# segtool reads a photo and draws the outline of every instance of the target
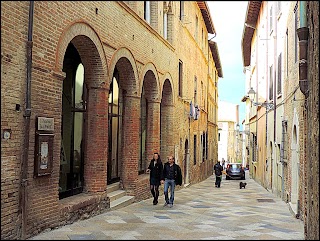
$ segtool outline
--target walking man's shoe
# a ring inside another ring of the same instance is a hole
[[[169,204],[169,208],[172,208],[173,206],[173,204]]]
[[[163,206],[164,207],[168,205],[168,203],[166,201]]]

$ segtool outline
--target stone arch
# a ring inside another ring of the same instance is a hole
[[[161,88],[161,92],[162,94],[165,88],[165,83],[168,87],[168,84],[170,84],[172,91],[173,94],[174,92],[174,87],[172,77],[170,74],[171,73],[166,72],[168,73],[165,73],[163,77],[162,78],[161,84],[162,82]],[[174,105],[175,103],[175,98],[173,98],[174,95],[172,94],[172,99],[170,104]],[[161,102],[163,97],[164,96],[161,96]]]
[[[149,62],[144,66],[140,76],[141,76],[140,89],[140,96],[142,93],[143,88],[145,88],[145,92],[147,93],[147,98],[151,101],[160,101],[160,87],[158,73],[154,64],[153,64]]]
[[[116,145],[109,147],[108,151],[110,151],[109,156],[113,155],[116,151],[116,162],[119,167],[117,168],[119,176],[124,188],[129,195],[135,195],[135,191],[138,172],[139,144],[137,141],[139,138],[139,133],[140,97],[138,94],[139,86],[136,61],[130,50],[124,47],[121,47],[111,57],[109,68],[108,84],[110,85],[113,79],[117,81],[119,92],[118,115],[117,119],[120,126],[114,130],[116,134],[109,140],[110,144],[116,138]],[[110,118],[113,118],[114,114],[109,113]],[[112,163],[108,166],[115,166]],[[110,127],[112,122],[108,122]]]
[[[133,55],[129,49],[124,47],[123,47],[119,49],[113,54],[113,55],[110,61],[109,70],[109,77],[108,75],[109,84],[112,84],[111,83],[115,69],[119,70],[123,70],[124,71],[119,71],[120,85],[122,89],[126,90],[127,94],[134,96],[138,96],[138,88],[139,84],[138,79],[138,74],[136,62]],[[126,80],[130,79],[130,81]]]
[[[145,171],[147,166],[149,157],[153,155],[154,152],[159,152],[160,148],[160,101],[159,94],[160,90],[158,73],[155,66],[151,63],[147,63],[143,68],[140,74],[141,78],[140,87],[139,94],[140,92],[140,108],[141,112],[140,119],[140,128],[141,132],[140,139],[140,145],[141,149],[140,153],[139,172]]]
[[[108,131],[108,107],[107,103],[108,99],[107,90],[108,89],[107,82],[108,73],[105,55],[101,41],[96,31],[88,24],[81,19],[70,24],[63,32],[59,39],[56,52],[55,72],[66,72],[66,77],[63,83],[67,85],[68,81],[73,81],[72,68],[67,66],[74,62],[76,56],[80,57],[79,61],[84,65],[84,91],[83,96],[86,96],[83,102],[85,106],[82,111],[77,113],[82,113],[79,122],[80,124],[76,127],[79,133],[83,133],[81,143],[83,162],[83,191],[88,192],[106,192],[106,154],[108,145],[107,141]],[[71,113],[70,108],[65,109],[62,101],[62,109],[66,114]],[[68,116],[71,120],[77,118],[72,113]],[[65,144],[72,146],[72,140],[67,140]],[[76,49],[70,56],[70,49]],[[63,84],[62,92],[65,86]]]
[[[107,84],[106,82],[108,74],[107,66],[107,62],[101,40],[100,39],[97,33],[92,26],[82,20],[79,20],[72,23],[64,30],[59,39],[56,52],[55,71],[58,72],[62,71],[63,67],[64,56],[68,46],[70,42],[76,47],[82,60],[85,66],[90,64],[91,68],[86,69],[86,75],[90,75],[88,71],[97,73],[99,78],[95,78],[94,82],[91,82],[90,85],[103,87]]]
[[[160,146],[161,154],[165,156],[174,155],[175,150],[174,143],[174,103],[173,105],[174,100],[172,80],[170,74],[166,73],[164,77],[161,94],[160,115],[160,127],[161,125],[160,134]]]

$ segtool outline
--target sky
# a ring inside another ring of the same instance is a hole
[[[245,75],[243,72],[243,63],[242,58],[241,43],[247,7],[247,1],[207,1],[210,11],[210,13],[216,33],[216,37],[211,40],[217,43],[223,75],[223,78],[219,78],[218,85],[218,90],[219,100],[229,102],[235,104],[239,104],[239,124],[242,126],[241,122],[245,119],[245,103],[241,102],[241,99],[246,95],[245,91]],[[210,39],[214,35],[209,35]]]

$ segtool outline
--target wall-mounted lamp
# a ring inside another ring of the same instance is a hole
[[[274,108],[274,104],[272,103],[262,102],[264,103],[254,102],[254,100],[256,92],[254,91],[252,87],[251,87],[249,91],[248,90],[248,95],[250,100],[253,104],[253,105],[257,106],[261,106],[266,108],[267,111],[275,109]]]

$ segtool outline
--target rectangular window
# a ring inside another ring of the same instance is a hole
[[[288,29],[286,29],[286,76],[288,76],[288,54],[289,50],[288,37]]]
[[[296,63],[298,58],[298,45],[297,32],[296,32],[298,25],[298,13],[297,9],[298,5],[297,3],[294,9],[294,32],[293,30],[294,36],[293,35],[294,40],[294,44],[295,58],[295,62],[293,63]]]
[[[254,162],[257,162],[258,161],[257,156],[257,136],[253,134],[253,144],[252,157]]]
[[[168,15],[166,11],[163,13],[163,37],[166,39],[168,39]]]
[[[195,30],[194,37],[197,42],[198,40],[198,16],[196,16],[195,23]]]
[[[273,66],[272,64],[269,68],[269,100],[273,100]]]
[[[144,18],[150,25],[151,20],[151,16],[150,5],[150,1],[144,1]]]
[[[281,10],[281,1],[276,1],[277,5],[277,15],[279,15]]]
[[[204,41],[203,36],[204,38],[203,30],[202,28],[202,40],[201,38],[202,51],[204,51]]]
[[[269,19],[270,23],[270,33],[273,29],[273,8],[271,5],[270,12],[270,21]]]
[[[180,16],[179,16],[181,21],[185,20],[184,19],[184,1],[180,1]]]
[[[195,75],[194,82],[194,102],[196,105],[197,101],[197,78]]]
[[[182,97],[182,93],[183,87],[182,89],[183,77],[183,64],[181,60],[179,60],[179,96]]]
[[[196,165],[196,161],[197,151],[197,137],[198,136],[194,135],[194,165]]]
[[[280,53],[278,57],[278,74],[277,89],[277,94],[281,94],[282,90],[281,92],[282,84],[282,80],[281,76],[282,72],[282,67],[281,63],[282,59],[282,53]]]

